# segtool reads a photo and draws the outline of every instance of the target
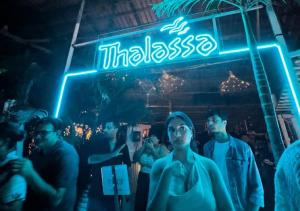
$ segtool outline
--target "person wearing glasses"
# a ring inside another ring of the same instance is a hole
[[[220,172],[214,162],[193,152],[190,146],[190,143],[194,137],[194,127],[190,118],[184,112],[171,112],[166,121],[166,126],[169,140],[173,146],[174,150],[168,155],[163,158],[157,160],[153,165],[150,177],[150,183],[149,198],[147,208],[148,211],[166,211],[164,210],[175,211],[187,210],[191,211],[204,210],[208,211],[223,210],[229,211],[234,210],[233,205]]]
[[[76,197],[76,187],[78,172],[78,156],[76,150],[69,144],[62,139],[60,133],[62,128],[62,124],[58,119],[50,118],[44,118],[38,122],[34,133],[34,137],[37,147],[37,149],[33,151],[29,159],[24,158],[15,160],[11,162],[13,172],[20,174],[25,178],[29,186],[27,198],[24,204],[24,210],[60,210],[69,211],[74,210],[74,206]]]

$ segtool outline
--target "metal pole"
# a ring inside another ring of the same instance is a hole
[[[74,30],[72,39],[68,55],[67,60],[64,71],[65,74],[67,72],[71,64],[72,59],[74,51],[74,46],[73,46],[76,42],[78,34],[81,21],[84,8],[85,4],[85,0],[82,0],[79,12],[78,13],[78,14],[75,27]]]
[[[282,52],[286,60],[287,66],[288,67],[291,78],[292,83],[294,87],[295,91],[297,95],[297,99],[296,99],[299,103],[300,98],[298,94],[300,91],[299,82],[298,84],[296,74],[290,55],[289,57],[289,53],[287,45],[282,32],[281,27],[275,12],[272,4],[267,4],[266,7],[267,15],[269,19],[275,38],[280,46],[282,50]],[[300,125],[300,115],[295,108],[294,113],[299,125]]]

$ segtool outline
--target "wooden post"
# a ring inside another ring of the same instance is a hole
[[[74,46],[73,46],[76,42],[78,34],[81,21],[84,8],[85,4],[85,0],[82,0],[79,12],[78,13],[78,14],[74,30],[72,40],[70,46],[68,55],[65,67],[64,72],[65,73],[69,70],[71,63],[74,51]]]

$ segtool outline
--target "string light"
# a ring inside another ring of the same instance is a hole
[[[167,95],[165,94],[169,94],[179,89],[184,83],[184,79],[181,78],[167,73],[168,72],[163,71],[163,73],[159,80],[159,86],[161,93],[162,94]]]
[[[242,80],[235,76],[232,71],[229,71],[229,76],[227,80],[226,81],[222,81],[220,86],[220,90],[221,94],[232,93],[234,93],[242,91],[249,88],[251,86],[249,82],[245,81]]]

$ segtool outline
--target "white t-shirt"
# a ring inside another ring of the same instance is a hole
[[[23,177],[19,175],[14,175],[10,177],[9,180],[4,183],[0,188],[0,203],[5,204],[18,200],[20,200],[24,201],[26,197],[26,190],[27,186],[24,177]],[[0,163],[0,166],[3,166],[9,161],[17,158],[16,153],[14,150],[13,152],[9,153],[4,161]]]
[[[226,165],[226,155],[228,151],[229,147],[229,143],[228,141],[223,143],[219,142],[216,141],[215,144],[213,154],[213,159],[219,168],[221,172],[227,188],[229,187],[228,177]]]

